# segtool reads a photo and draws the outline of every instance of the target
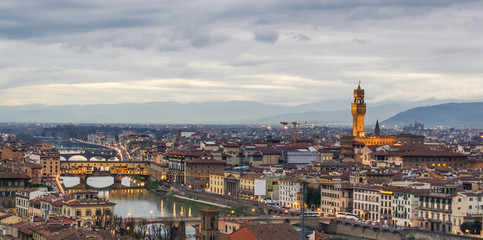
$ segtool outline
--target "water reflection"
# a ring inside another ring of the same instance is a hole
[[[65,176],[61,176],[60,179],[61,183],[67,188],[75,187],[76,186],[80,184],[80,179],[79,177]]]
[[[80,181],[79,177],[71,176],[62,176],[60,179],[63,184],[66,188],[70,188],[77,187],[82,189],[84,188],[88,188],[88,187],[101,189],[103,188],[107,188],[112,186],[115,184],[114,177],[110,176],[94,176],[88,177],[86,183],[89,186],[80,186]],[[121,185],[127,187],[134,187],[139,185],[140,184],[136,184],[135,180],[129,177],[125,177],[121,179]]]
[[[146,218],[159,217],[186,217],[186,211],[188,211],[188,217],[199,216],[200,207],[178,202],[170,198],[166,198],[155,194],[146,189],[140,188],[129,188],[133,185],[138,186],[131,178],[127,177],[123,178],[120,184],[114,182],[114,178],[110,176],[103,176],[91,177],[87,179],[87,186],[79,186],[79,177],[73,177],[65,176],[61,178],[67,192],[81,191],[86,189],[93,190],[97,190],[100,197],[108,199],[116,204],[114,213],[119,216],[128,217],[142,217]],[[110,189],[101,189],[108,187]]]
[[[176,202],[173,198],[167,198],[153,193],[146,189],[140,188],[132,188],[129,186],[138,186],[139,182],[135,184],[134,180],[128,177],[123,178],[120,183],[115,183],[111,176],[101,176],[88,178],[87,185],[81,186],[78,177],[71,177],[65,176],[61,178],[67,192],[73,192],[86,190],[96,190],[100,197],[108,199],[116,204],[114,211],[114,215],[125,217],[141,217],[145,218],[168,217],[185,217],[186,208],[188,212],[188,217],[195,217],[200,215],[200,207],[180,202]],[[193,227],[187,226],[185,231],[191,240],[195,231]]]

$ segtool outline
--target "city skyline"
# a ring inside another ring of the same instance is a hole
[[[0,3],[0,53],[3,57],[0,61],[0,105],[18,105],[38,103],[56,105],[140,102],[163,102],[256,101],[269,104],[296,105],[324,100],[345,98],[360,81],[367,91],[367,103],[378,103],[388,101],[418,101],[432,98],[451,101],[483,101],[481,62],[482,36],[480,11],[483,3],[476,1],[445,1],[431,2],[409,1],[373,1],[363,4],[350,1],[260,2],[242,1],[161,2],[155,1],[131,2],[88,1],[64,3],[53,1],[27,1]]]

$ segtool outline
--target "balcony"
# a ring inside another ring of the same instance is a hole
[[[450,220],[449,219],[445,219],[445,221],[444,221],[441,219],[433,218],[435,219],[427,219],[427,221],[435,223],[445,223],[452,224]]]
[[[439,212],[450,213],[452,212],[452,208],[445,209],[437,208],[432,208],[428,206],[425,207],[421,205],[419,207],[420,210],[425,210]]]

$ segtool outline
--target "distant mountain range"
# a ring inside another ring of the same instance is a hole
[[[281,121],[344,121],[351,125],[352,117],[350,111],[350,99],[335,99],[294,106],[273,105],[250,101],[240,101],[193,103],[184,104],[171,102],[134,103],[112,104],[84,105],[53,106],[36,104],[18,106],[0,106],[0,122],[41,122],[64,123],[70,122],[87,123],[136,123],[223,124],[277,124]],[[441,120],[441,116],[445,116],[445,121],[454,120],[449,122],[455,126],[477,123],[481,118],[483,103],[467,103],[472,106],[458,108],[458,111],[454,110],[460,103],[441,108],[440,111],[423,109],[448,105],[446,104],[428,107],[418,107],[414,109],[409,108],[416,106],[422,106],[428,103],[435,103],[443,100],[431,99],[419,102],[394,102],[375,104],[367,103],[366,125],[373,125],[377,119],[381,120],[388,119],[382,123],[390,127],[395,125],[402,126],[417,121],[423,122],[429,126],[435,122],[447,123]],[[459,114],[452,118],[443,113],[444,109]],[[433,113],[440,114],[433,118],[428,117]],[[466,116],[472,116],[472,121],[468,120]],[[467,106],[466,102],[461,104]]]
[[[382,122],[386,127],[391,127],[396,125],[400,127],[406,126],[415,121],[421,122],[427,127],[445,126],[446,127],[483,127],[483,102],[473,102],[471,103],[449,103],[431,106],[419,107],[413,108],[398,114]]]

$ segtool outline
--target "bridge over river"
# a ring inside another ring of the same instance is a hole
[[[218,221],[255,221],[263,223],[288,223],[292,225],[300,224],[301,220],[301,216],[245,216],[241,217],[220,217]],[[184,222],[188,226],[199,224],[201,223],[201,217],[160,217],[156,218],[132,218],[133,222],[138,225],[158,223],[172,223],[176,226],[178,226],[180,222]],[[310,227],[314,229],[318,229],[321,223],[328,225],[333,218],[335,217],[318,216],[314,217],[305,217],[305,224]]]
[[[81,184],[85,184],[88,177],[95,176],[105,176],[109,175],[113,176],[116,182],[120,182],[122,178],[128,176],[137,175],[141,175],[145,176],[149,174],[149,162],[133,161],[61,161],[60,168],[61,166],[61,176],[72,176],[79,177]]]

